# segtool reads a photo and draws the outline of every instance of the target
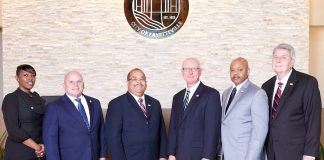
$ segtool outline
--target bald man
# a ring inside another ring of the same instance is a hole
[[[202,70],[199,61],[195,58],[186,58],[182,64],[182,75],[186,83],[186,87],[176,94],[175,94],[173,98],[170,123],[168,151],[169,153],[169,160],[213,160],[216,158],[217,150],[217,145],[220,139],[221,115],[220,93],[215,89],[205,85],[199,80]]]
[[[222,96],[222,118],[221,135],[223,155],[225,160],[261,160],[265,159],[265,153],[263,148],[268,130],[268,116],[269,118],[268,99],[264,90],[254,84],[248,79],[250,70],[246,59],[240,57],[233,60],[230,65],[230,77],[233,85],[226,90],[224,92]]]
[[[43,129],[43,134],[46,156],[46,160],[105,160],[107,149],[104,137],[104,124],[103,115],[100,103],[97,99],[87,96],[83,94],[84,84],[83,79],[80,73],[76,71],[70,71],[65,76],[63,85],[65,92],[65,94],[57,100],[49,104],[44,118]]]

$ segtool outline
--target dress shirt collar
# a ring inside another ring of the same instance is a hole
[[[275,91],[278,87],[278,84],[279,82],[283,83],[282,88],[281,86],[282,93],[284,91],[285,87],[292,72],[292,68],[287,75],[283,77],[283,78],[280,82],[278,78],[279,77],[276,77],[275,86]]]
[[[199,81],[191,87],[189,88],[186,88],[186,92],[188,89],[190,90],[189,97],[189,102],[191,98],[197,89],[199,85],[201,82],[202,81]],[[185,94],[184,97],[185,99]]]
[[[234,83],[232,89],[233,90],[235,86],[236,88],[236,92],[235,96],[242,87],[248,80],[248,77],[245,81],[240,84],[236,86]]]
[[[145,105],[146,104],[145,101],[145,94],[144,94],[140,97],[137,96],[133,94],[130,92],[129,92],[133,97],[138,104],[140,105],[139,100],[138,102],[139,98],[142,98],[143,100],[143,104]]]

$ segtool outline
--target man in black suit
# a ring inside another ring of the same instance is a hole
[[[109,102],[106,118],[106,131],[109,154],[112,160],[166,160],[167,156],[167,139],[165,126],[159,101],[148,95],[144,94],[147,86],[145,73],[141,69],[135,68],[128,73],[127,78],[128,92],[116,98]]]
[[[269,127],[269,131],[266,145],[268,160],[313,160],[319,157],[321,110],[321,103],[320,94],[317,81],[314,77],[297,71],[293,68],[295,61],[295,52],[293,47],[288,44],[279,44],[273,51],[272,67],[276,75],[263,84],[262,87],[266,92],[269,98],[270,114]]]
[[[175,95],[173,98],[170,123],[168,153],[169,151],[169,160],[214,160],[216,157],[217,149],[217,145],[220,139],[221,123],[221,112],[222,114],[219,92],[215,89],[204,85],[199,79],[201,73],[200,62],[195,58],[187,58],[182,65],[182,74],[187,86]]]

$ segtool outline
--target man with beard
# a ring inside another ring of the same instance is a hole
[[[230,69],[230,77],[233,83],[233,85],[224,91],[222,98],[223,105],[222,120],[222,129],[221,127],[222,135],[222,147],[224,154],[224,160],[265,160],[265,153],[263,149],[268,129],[268,120],[269,113],[267,96],[264,90],[252,83],[249,79],[249,68],[247,60],[241,57],[238,57],[231,62]]]
[[[165,126],[161,108],[159,101],[148,95],[144,94],[147,86],[145,73],[141,69],[135,68],[128,73],[127,78],[128,92],[116,98],[109,102],[106,118],[106,131],[109,155],[112,160],[152,160],[165,159],[167,156],[167,139]]]

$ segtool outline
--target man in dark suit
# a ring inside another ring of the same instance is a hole
[[[66,93],[59,99],[49,104],[44,118],[43,131],[43,135],[47,160],[105,160],[107,149],[104,136],[104,123],[102,111],[100,103],[97,99],[87,96],[83,94],[84,84],[83,79],[80,73],[75,71],[69,71],[64,78],[64,88]]]
[[[186,58],[182,65],[182,74],[186,84],[186,88],[175,94],[173,98],[170,123],[168,153],[169,151],[169,160],[206,160],[208,159],[213,160],[216,158],[217,150],[217,145],[220,139],[221,123],[221,110],[220,95],[218,91],[203,84],[199,79],[201,72],[200,64],[198,60],[194,58]]]
[[[297,71],[293,68],[295,61],[295,52],[293,47],[288,44],[279,44],[273,51],[272,67],[276,75],[263,84],[262,87],[266,92],[269,98],[270,113],[269,130],[266,147],[267,151],[268,160],[312,160],[319,157],[321,109],[321,103],[320,94],[317,81],[314,77]]]
[[[109,102],[106,118],[106,131],[108,147],[108,153],[112,160],[166,160],[167,154],[167,140],[166,131],[161,108],[159,101],[148,95],[144,94],[147,86],[145,73],[141,69],[135,68],[128,73],[127,78],[128,92],[116,98]]]

